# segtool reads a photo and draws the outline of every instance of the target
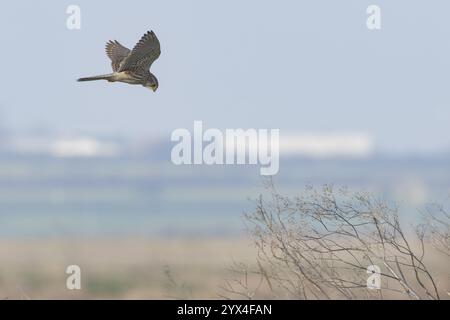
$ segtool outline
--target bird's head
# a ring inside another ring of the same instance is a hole
[[[157,78],[152,74],[151,73],[151,77],[145,82],[144,87],[151,89],[154,93],[158,88],[159,84]]]

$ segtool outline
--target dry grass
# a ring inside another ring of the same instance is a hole
[[[135,239],[39,240],[4,240],[0,244],[0,297],[4,299],[98,299],[102,298],[127,299],[218,298],[219,287],[229,275],[227,268],[231,260],[254,261],[255,251],[245,239],[183,239]],[[65,268],[72,264],[80,265],[82,272],[82,290],[68,291],[65,286],[66,277]]]

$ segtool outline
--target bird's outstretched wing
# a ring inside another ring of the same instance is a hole
[[[109,41],[106,45],[106,52],[107,56],[111,59],[111,63],[113,71],[115,72],[119,70],[121,62],[130,54],[131,50],[127,48],[122,45],[117,41]]]
[[[145,34],[136,45],[128,56],[122,61],[120,65],[119,72],[124,71],[136,69],[141,69],[148,70],[151,66],[154,61],[159,57],[161,52],[160,48],[160,44],[158,39],[152,30]]]

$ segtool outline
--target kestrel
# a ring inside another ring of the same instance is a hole
[[[148,31],[135,46],[132,51],[122,45],[117,41],[109,41],[106,45],[106,54],[111,60],[112,64],[113,73],[109,74],[87,77],[78,79],[78,81],[83,81],[106,80],[109,82],[124,82],[124,83],[141,85],[154,91],[158,89],[158,80],[149,70],[153,62],[159,57],[161,52],[159,41],[153,31]]]

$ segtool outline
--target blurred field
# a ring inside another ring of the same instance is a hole
[[[243,262],[251,268],[255,267],[255,250],[247,239],[242,238],[236,239],[229,238],[167,239],[136,238],[132,239],[93,239],[80,240],[5,240],[0,243],[0,298],[5,299],[173,299],[219,299],[224,294],[230,298],[243,298],[222,290],[225,279],[235,279],[236,274],[232,274],[229,268],[234,262]],[[431,267],[442,288],[450,288],[449,261],[432,254],[429,260]],[[82,290],[66,290],[66,267],[72,264],[80,265],[82,274]],[[255,298],[275,298],[262,286]],[[253,289],[257,286],[257,279],[252,276],[249,280]],[[442,298],[449,298],[442,290]]]
[[[54,240],[3,240],[0,245],[0,297],[4,299],[97,299],[101,298],[126,299],[149,299],[218,298],[219,287],[228,274],[227,267],[233,261],[254,261],[254,251],[245,239],[218,238],[214,239],[151,239],[147,238],[123,239]],[[82,290],[66,290],[66,267],[72,264],[80,265],[82,274]]]

